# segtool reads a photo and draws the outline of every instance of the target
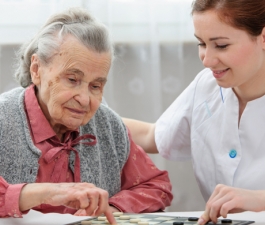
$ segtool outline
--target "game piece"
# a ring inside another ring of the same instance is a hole
[[[198,221],[200,219],[197,217],[190,217],[189,216],[188,221]]]
[[[232,223],[232,220],[230,219],[223,219],[222,218],[221,223]]]
[[[145,221],[142,221],[138,222],[138,225],[149,225],[149,222]]]
[[[81,221],[81,223],[82,225],[86,225],[89,224],[89,225],[93,223],[90,221]]]
[[[140,219],[130,219],[130,223],[137,223],[141,221]]]
[[[184,223],[182,222],[173,222],[173,225],[184,225]]]
[[[114,217],[117,217],[123,215],[123,212],[113,212]]]
[[[106,219],[106,217],[104,216],[100,216],[99,215],[98,220],[103,221],[107,220]]]
[[[162,214],[151,214],[153,213],[143,214],[123,213],[123,215],[115,218],[118,225],[173,225],[197,225],[197,217],[188,217],[170,216],[165,216]],[[240,220],[222,219],[218,219],[217,223],[215,224],[212,222],[208,222],[207,225],[222,225],[226,224],[233,225],[248,225],[254,223],[254,221]],[[81,221],[76,222],[67,224],[65,225],[82,225],[86,224],[95,225],[108,225],[109,223],[105,220],[100,220],[99,221],[97,217],[92,217],[92,218]],[[137,221],[135,222],[130,222],[132,221]]]
[[[129,220],[130,218],[130,216],[126,215],[122,216],[120,216],[119,219],[122,220]]]

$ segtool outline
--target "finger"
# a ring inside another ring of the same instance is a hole
[[[207,202],[211,202],[219,193],[220,191],[218,187],[216,187],[210,197]]]
[[[83,209],[87,208],[90,204],[89,200],[85,194],[81,194],[77,199],[77,200],[73,202],[79,202],[79,207],[77,208]]]
[[[231,199],[233,200],[227,202],[222,205],[220,211],[220,215],[225,218],[226,218],[228,213],[233,212],[240,212],[240,209],[238,209],[236,203],[234,199]]]
[[[198,221],[198,224],[203,225],[207,223],[207,222],[211,220],[216,220],[217,222],[217,217],[218,213],[216,212],[215,211],[212,206],[221,196],[220,195],[220,189],[223,187],[219,185],[217,185],[217,186],[214,190],[212,194],[206,204],[206,207],[204,212],[200,217]]]
[[[214,202],[217,195],[218,195],[218,191],[214,190],[213,194],[210,197],[206,204],[205,210],[201,216],[200,217],[198,221],[198,224],[203,225],[207,223],[207,222],[211,220],[210,218],[211,206],[213,202]]]
[[[104,213],[106,217],[110,224],[117,224],[117,223],[114,217],[110,207],[108,207],[108,209],[104,212],[106,213]]]
[[[198,221],[198,223],[199,225],[203,225],[207,223],[210,219],[209,215],[209,211],[206,209],[202,215],[200,217]]]
[[[220,215],[220,209],[222,205],[222,199],[221,201],[220,199],[212,203],[208,210],[208,212],[209,220],[215,222],[213,223],[217,223],[217,219]]]
[[[208,201],[206,205],[206,211],[210,220],[216,223],[218,218],[221,214],[220,215],[221,208],[224,204],[232,199],[232,197],[229,191],[230,190],[227,186],[223,185],[217,185],[213,193]]]
[[[106,211],[109,207],[109,202],[108,204],[109,197],[108,192],[104,190],[100,190],[100,195],[98,205],[98,207],[95,212],[95,215],[101,215],[101,214],[106,212]]]
[[[80,209],[75,213],[73,214],[76,216],[87,216],[86,211],[85,209]]]
[[[100,199],[99,200],[100,196],[98,190],[89,190],[89,194],[88,199],[89,197],[89,204],[87,208],[86,206],[86,211],[87,215],[91,216],[92,215],[93,215],[96,210],[97,210]],[[99,214],[98,214],[95,216],[99,216]]]
[[[235,207],[233,199],[233,195],[232,195],[229,193],[220,193],[209,203],[207,203],[210,220],[216,223],[219,216],[223,216],[225,218],[230,209],[231,209],[234,207]],[[226,203],[231,202],[228,204]]]

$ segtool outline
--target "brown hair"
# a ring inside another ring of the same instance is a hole
[[[192,4],[192,14],[197,13],[202,13],[208,10],[214,10],[219,16],[221,20],[227,23],[236,28],[244,30],[253,36],[257,36],[261,34],[262,30],[265,26],[265,0],[194,0]]]

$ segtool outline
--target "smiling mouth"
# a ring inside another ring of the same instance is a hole
[[[226,73],[229,69],[228,67],[227,69],[223,70],[212,70],[213,74],[213,76],[217,79],[222,78]]]
[[[213,69],[213,73],[216,74],[220,74],[229,70],[229,68],[228,68],[224,70],[220,70],[216,71],[218,70],[214,71]]]

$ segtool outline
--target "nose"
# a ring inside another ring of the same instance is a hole
[[[81,85],[78,89],[76,95],[75,94],[74,99],[81,105],[79,106],[86,107],[89,105],[91,96],[90,94],[89,87],[88,89],[87,85]]]
[[[204,67],[211,68],[215,67],[218,63],[218,59],[216,55],[213,50],[212,50],[208,48],[204,48],[199,51],[199,56],[204,66]]]

